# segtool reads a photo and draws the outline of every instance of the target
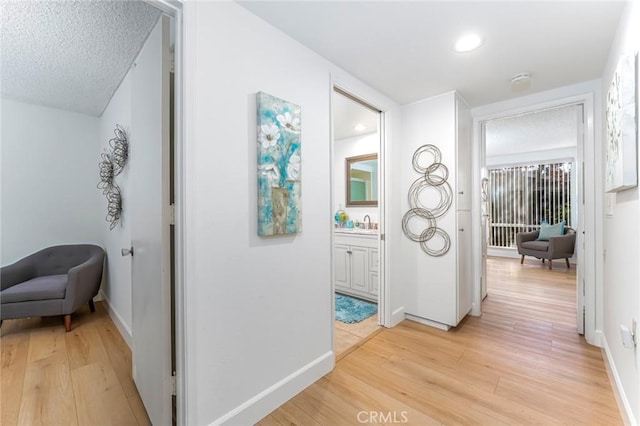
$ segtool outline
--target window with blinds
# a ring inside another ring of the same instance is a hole
[[[538,229],[543,221],[553,224],[564,220],[567,226],[571,226],[571,175],[572,163],[568,162],[556,162],[558,163],[526,165],[495,168],[489,168],[489,209],[490,213],[489,246],[496,247],[516,247],[516,234]]]

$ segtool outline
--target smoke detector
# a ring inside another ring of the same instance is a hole
[[[517,92],[527,91],[530,87],[531,79],[530,73],[526,72],[522,72],[515,75],[510,79],[511,87],[512,91]]]

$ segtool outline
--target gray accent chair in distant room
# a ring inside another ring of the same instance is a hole
[[[564,227],[564,235],[550,237],[548,241],[538,241],[539,231],[524,232],[516,234],[516,241],[518,252],[521,256],[521,265],[524,261],[525,255],[533,256],[543,261],[548,260],[548,269],[552,270],[552,260],[564,258],[566,262],[567,267],[570,268],[569,258],[573,257],[576,237],[575,230],[569,227]]]
[[[71,331],[71,314],[88,301],[91,312],[95,312],[93,298],[97,295],[102,279],[105,252],[101,247],[94,245],[62,245],[46,248],[0,269],[0,320],[37,316],[41,317],[63,315],[66,332]]]

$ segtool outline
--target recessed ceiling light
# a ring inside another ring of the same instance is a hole
[[[362,131],[366,130],[367,127],[363,124],[358,124],[354,126],[354,130],[358,131]]]
[[[454,48],[456,52],[468,52],[473,50],[477,48],[482,44],[482,40],[480,36],[476,34],[466,34],[458,39],[455,44]]]

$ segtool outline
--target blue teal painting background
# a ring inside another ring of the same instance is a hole
[[[258,234],[262,236],[298,233],[302,230],[301,181],[301,107],[294,104],[260,91],[257,95],[257,145],[258,209]]]

